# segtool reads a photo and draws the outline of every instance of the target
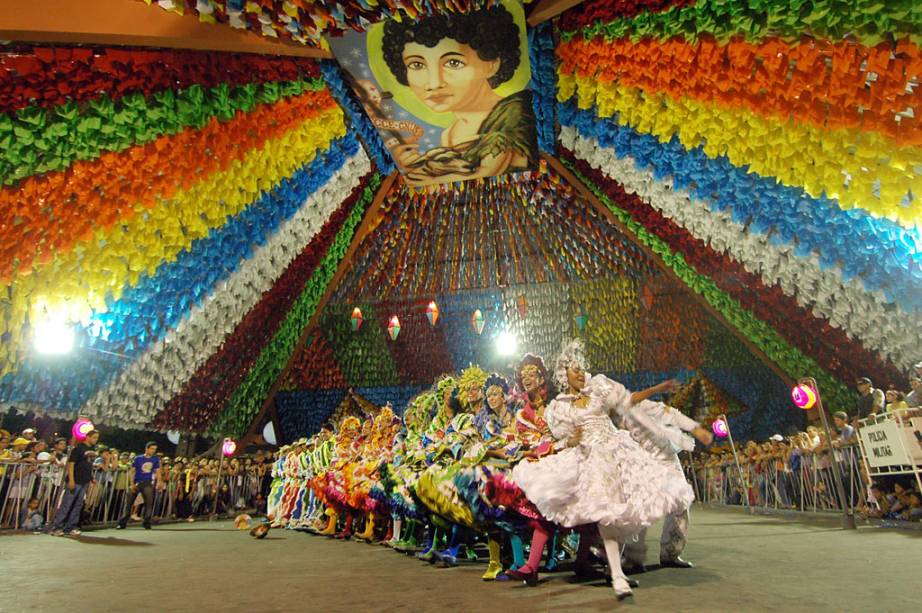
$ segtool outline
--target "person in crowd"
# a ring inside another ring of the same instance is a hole
[[[20,528],[25,531],[31,531],[37,533],[41,531],[44,524],[44,519],[40,507],[40,500],[34,497],[29,499],[27,505],[23,508],[20,520]]]
[[[79,536],[81,532],[78,527],[87,487],[93,482],[92,463],[92,450],[98,442],[100,435],[96,429],[89,431],[84,441],[78,443],[74,448],[71,453],[66,466],[66,491],[56,515],[51,534],[57,536],[67,535],[74,536]]]
[[[854,441],[856,437],[856,431],[854,427],[848,423],[848,416],[844,411],[839,411],[833,414],[833,418],[835,430],[838,436],[837,441],[840,444],[846,444]]]
[[[912,491],[907,494],[908,501],[908,505],[907,507],[900,516],[900,519],[908,521],[918,521],[922,520],[922,493],[916,491]]]
[[[885,394],[886,404],[885,411],[889,412],[901,409],[905,409],[909,408],[909,404],[906,401],[906,395],[901,391],[894,389],[888,389]]]
[[[134,494],[141,493],[144,503],[143,514],[143,529],[151,529],[151,519],[153,511],[154,495],[154,481],[160,478],[160,458],[156,455],[158,444],[151,441],[146,444],[144,454],[134,458],[129,473],[132,484],[131,492]],[[119,518],[117,529],[124,529],[127,525],[132,510],[129,504],[123,517]]]
[[[856,425],[857,420],[882,413],[885,407],[885,396],[882,390],[874,388],[871,379],[864,377],[856,379],[856,385],[859,395],[855,410],[852,416],[852,424]]]
[[[913,408],[918,407],[922,407],[922,377],[914,374],[909,380],[911,391],[907,394],[905,399],[909,407]]]

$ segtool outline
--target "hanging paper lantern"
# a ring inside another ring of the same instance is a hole
[[[357,332],[361,326],[363,320],[362,313],[359,307],[354,307],[351,317],[351,323],[353,332]]]
[[[585,330],[589,318],[582,304],[578,304],[577,312],[575,316],[575,320],[577,327],[581,332]]]
[[[89,432],[94,429],[94,424],[89,420],[85,418],[78,418],[72,427],[72,436],[77,441],[81,441],[85,440]]]
[[[485,323],[484,317],[481,311],[478,309],[474,311],[471,319],[472,325],[477,334],[480,335],[484,329]]]
[[[644,306],[646,310],[650,310],[653,306],[654,296],[653,292],[649,285],[644,285],[641,294],[641,299]]]
[[[263,430],[263,438],[268,444],[273,446],[277,445],[277,439],[274,425],[271,421],[266,423]]]
[[[796,406],[804,410],[809,410],[816,404],[817,398],[816,390],[807,385],[801,384],[794,387],[792,391],[792,400]]]
[[[712,424],[712,430],[716,437],[722,438],[727,437],[729,433],[729,428],[727,423],[723,418],[719,418],[714,420]]]
[[[236,442],[232,439],[226,438],[223,443],[222,448],[222,452],[225,457],[230,457],[235,453],[237,446]]]
[[[525,318],[528,312],[528,304],[525,295],[520,295],[517,300],[517,309],[520,317]]]
[[[399,334],[401,328],[399,320],[396,315],[391,317],[388,326],[388,333],[392,341],[395,341]]]
[[[435,326],[439,317],[439,310],[438,306],[435,301],[431,301],[427,307],[426,314],[430,324],[433,326]]]

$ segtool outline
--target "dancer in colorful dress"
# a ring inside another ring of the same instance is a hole
[[[513,470],[512,478],[547,520],[569,527],[596,523],[603,540],[611,571],[614,590],[619,599],[630,596],[632,592],[626,576],[622,573],[620,544],[669,513],[680,512],[693,501],[693,493],[687,482],[662,466],[625,431],[615,427],[611,417],[656,393],[672,391],[678,384],[669,381],[633,394],[617,383],[603,376],[589,377],[585,370],[587,364],[579,341],[567,346],[556,361],[555,380],[563,390],[547,409],[546,418],[554,436],[564,448],[535,462],[518,464]],[[507,574],[533,583],[536,578],[538,568],[530,561],[525,567]]]

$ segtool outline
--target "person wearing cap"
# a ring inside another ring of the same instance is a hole
[[[876,415],[884,412],[885,402],[885,396],[883,391],[874,388],[870,379],[866,377],[861,377],[856,380],[856,387],[860,395],[856,405],[855,413],[852,417],[853,426],[860,419],[866,418],[870,415]]]
[[[23,438],[27,439],[28,442],[32,442],[36,440],[36,430],[33,428],[28,428],[23,430],[21,434]]]
[[[78,528],[79,521],[85,498],[86,490],[93,481],[93,474],[92,451],[99,440],[99,432],[91,429],[83,441],[77,444],[71,452],[66,467],[66,489],[52,525],[50,534],[57,536],[67,535],[74,536],[79,536],[81,532]]]
[[[160,466],[160,459],[156,454],[158,446],[156,442],[150,441],[145,446],[145,453],[135,457],[130,466],[129,474],[132,484],[132,495],[126,498],[126,508],[122,517],[118,520],[117,529],[124,529],[127,525],[131,515],[131,502],[135,498],[134,494],[140,493],[143,498],[143,529],[151,529],[151,519],[153,510],[154,494],[153,486],[155,478],[159,480]]]

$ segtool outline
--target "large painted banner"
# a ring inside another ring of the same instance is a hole
[[[365,109],[410,185],[419,186],[470,179],[535,168],[538,160],[537,139],[529,82],[531,77],[523,8],[519,0],[499,0],[467,13],[444,13],[414,20],[389,20],[369,26],[365,33],[349,31],[342,37],[329,39],[330,46]]]

